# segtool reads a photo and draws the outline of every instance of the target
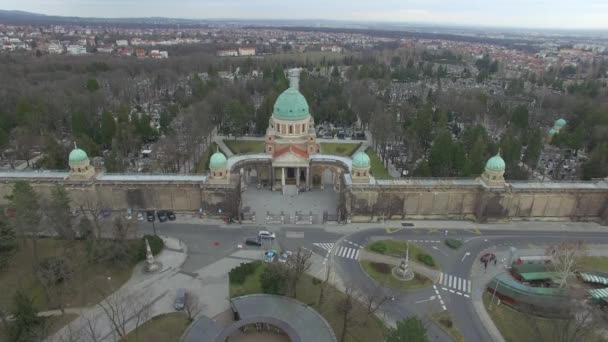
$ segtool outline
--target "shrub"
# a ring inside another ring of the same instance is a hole
[[[234,284],[242,284],[245,280],[247,276],[252,275],[261,264],[262,263],[259,261],[248,263],[242,263],[238,266],[229,271],[229,281]]]
[[[375,241],[377,242],[373,242],[370,246],[370,250],[377,253],[384,254],[387,250],[387,248],[386,244],[382,241]]]
[[[322,280],[319,279],[315,277],[313,277],[312,280],[312,284],[314,285],[318,285],[322,283]]]
[[[163,249],[164,245],[163,240],[159,236],[155,235],[144,235],[138,245],[137,251],[135,255],[135,260],[139,262],[146,259],[146,248],[145,239],[147,239],[151,249],[152,255],[157,255]]]
[[[444,242],[449,248],[456,249],[460,248],[463,244],[464,243],[460,240],[456,239],[446,239]]]
[[[370,264],[373,269],[377,272],[383,274],[387,274],[391,273],[391,266],[387,264],[383,263],[371,262]]]
[[[434,267],[436,265],[432,256],[424,253],[422,253],[417,255],[417,259],[422,263],[430,267]]]
[[[264,270],[260,276],[260,285],[263,293],[270,294],[283,295],[287,286],[287,275],[282,265],[278,264],[270,264]]]
[[[447,328],[451,328],[453,325],[453,323],[451,319],[447,317],[444,317],[440,319],[440,323],[446,327]]]

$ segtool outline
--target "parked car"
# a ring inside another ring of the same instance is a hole
[[[245,244],[247,245],[256,246],[261,246],[261,240],[258,238],[257,238],[251,237],[253,238],[248,238],[245,240]]]
[[[79,209],[70,209],[70,216],[74,217],[78,216],[80,212]]]
[[[278,253],[276,250],[269,250],[265,252],[264,257],[264,261],[267,262],[274,262]]]
[[[139,211],[137,214],[137,220],[140,221],[144,221],[144,217],[143,212]]]
[[[293,253],[290,251],[284,251],[279,257],[279,262],[284,263],[286,263],[288,259]]]
[[[260,239],[270,239],[272,240],[276,238],[276,237],[275,233],[272,233],[268,231],[262,230],[260,232],[259,230],[258,237]]]
[[[178,311],[183,310],[185,306],[187,294],[185,289],[183,288],[178,288],[176,294],[176,296],[174,304],[174,309]]]
[[[132,209],[130,208],[128,208],[126,213],[125,218],[127,220],[131,220],[133,216],[132,213]]]
[[[157,215],[160,223],[161,222],[166,222],[168,219],[167,212],[162,210],[159,210],[157,213]]]
[[[155,220],[155,216],[154,211],[150,210],[146,212],[147,221],[150,222],[154,222]]]
[[[170,221],[172,221],[176,220],[176,216],[174,212],[172,211],[167,211],[167,216]]]

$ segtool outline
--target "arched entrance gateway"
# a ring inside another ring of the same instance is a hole
[[[237,155],[228,158],[227,166],[231,174],[240,176],[243,193],[243,207],[247,210],[256,210],[259,217],[272,212],[284,217],[286,211],[310,212],[314,210],[322,212],[336,213],[341,192],[344,188],[344,174],[351,174],[352,164],[351,158],[322,154],[316,136],[313,117],[310,113],[307,101],[298,90],[298,71],[290,70],[290,87],[276,99],[265,136],[264,153]],[[258,191],[280,192],[283,196],[269,196],[268,192],[264,194]],[[316,193],[318,198],[314,197],[315,190],[323,190]]]

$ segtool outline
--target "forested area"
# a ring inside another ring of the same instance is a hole
[[[39,154],[43,156],[34,167],[49,169],[67,169],[67,153],[75,143],[92,157],[101,156],[107,172],[122,172],[135,169],[142,146],[155,144],[156,162],[142,171],[175,172],[193,170],[208,145],[211,132],[235,135],[264,134],[275,99],[288,85],[285,69],[301,66],[300,90],[306,98],[316,123],[326,122],[351,127],[357,120],[371,131],[375,148],[385,162],[395,162],[403,152],[407,154],[406,168],[415,176],[453,177],[474,176],[482,173],[485,160],[499,150],[507,163],[507,179],[528,179],[530,169],[535,169],[548,131],[555,119],[564,117],[569,124],[551,143],[556,146],[586,153],[589,159],[581,168],[580,177],[587,179],[606,176],[608,168],[608,111],[606,85],[596,79],[606,64],[583,66],[590,76],[582,82],[564,84],[564,78],[581,70],[556,70],[542,75],[526,74],[518,79],[506,79],[501,76],[501,66],[488,55],[474,62],[447,50],[432,53],[416,48],[389,49],[382,47],[344,55],[342,59],[299,60],[294,53],[281,60],[266,58],[221,59],[204,52],[191,52],[165,60],[143,60],[128,58],[92,56],[0,56],[0,149],[4,163],[29,160]],[[468,80],[480,86],[464,88],[460,85]],[[453,65],[462,67],[461,72],[447,71]]]

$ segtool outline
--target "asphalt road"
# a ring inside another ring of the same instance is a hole
[[[407,228],[392,231],[381,228],[366,229],[347,234],[333,232],[331,225],[325,228],[272,226],[267,229],[276,233],[277,238],[272,244],[272,248],[294,250],[300,247],[309,248],[322,257],[328,257],[327,262],[331,262],[332,268],[347,284],[365,293],[378,293],[394,298],[382,308],[389,319],[398,320],[411,315],[423,317],[430,313],[443,310],[437,296],[439,292],[450,315],[464,336],[466,341],[479,341],[483,342],[492,340],[485,327],[475,312],[470,295],[466,298],[466,281],[470,279],[470,274],[479,253],[484,250],[490,250],[495,246],[525,248],[535,247],[541,249],[543,244],[554,243],[564,240],[580,239],[592,244],[597,243],[608,244],[608,232],[523,231],[503,230],[449,230],[447,237],[461,239],[466,242],[459,250],[451,250],[443,242],[446,237],[444,230],[427,228],[423,229]],[[464,282],[459,284],[462,293],[457,286],[447,289],[452,291],[436,290],[432,288],[403,292],[380,287],[362,270],[357,258],[357,249],[372,240],[383,238],[409,240],[426,249],[439,263],[444,276],[449,276]],[[247,237],[256,237],[259,228],[235,225],[227,227],[208,225],[180,224],[173,222],[155,222],[158,235],[170,235],[185,242],[189,250],[189,256],[183,267],[184,271],[193,271],[201,268],[233,253],[242,245]],[[451,339],[436,325],[429,322],[429,336],[431,340],[446,341]],[[152,224],[142,221],[140,225],[142,233],[153,233]]]

